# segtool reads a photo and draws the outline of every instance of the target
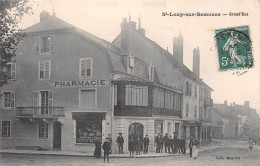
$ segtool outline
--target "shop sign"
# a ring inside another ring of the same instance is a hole
[[[73,80],[71,81],[55,81],[53,84],[54,87],[57,88],[63,88],[80,87],[85,87],[102,86],[106,86],[106,80]]]

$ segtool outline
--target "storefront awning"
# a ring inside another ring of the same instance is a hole
[[[92,120],[102,120],[106,118],[106,113],[102,112],[103,113],[91,112],[73,112],[72,115],[72,119],[77,119]]]

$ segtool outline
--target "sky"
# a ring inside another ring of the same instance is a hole
[[[194,48],[200,47],[200,77],[213,89],[212,96],[214,103],[223,103],[225,99],[229,103],[234,102],[237,104],[243,105],[246,100],[250,101],[250,106],[260,112],[260,37],[260,1],[256,0],[181,0],[87,0],[31,0],[34,14],[29,16],[25,16],[20,25],[23,29],[39,22],[39,13],[44,10],[50,13],[54,10],[57,17],[105,40],[112,42],[120,32],[120,24],[125,16],[128,18],[130,14],[132,21],[138,22],[138,17],[141,17],[141,25],[146,31],[146,36],[168,50],[172,53],[173,37],[178,36],[180,31],[184,39],[184,63],[188,68],[192,70],[192,56]],[[249,25],[252,44],[254,63],[254,67],[246,70],[246,73],[239,75],[235,72],[244,72],[241,70],[223,71],[219,71],[218,60],[218,56],[216,48],[216,43],[214,39],[214,30],[243,25]],[[214,17],[206,16],[180,17],[162,16],[162,12],[169,12],[176,13],[180,12],[191,13],[226,13],[226,16]],[[248,13],[248,16],[230,16],[230,14],[240,12]]]

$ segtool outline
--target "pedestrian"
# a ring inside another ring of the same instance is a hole
[[[174,154],[178,152],[177,151],[178,146],[177,148],[178,144],[178,140],[176,135],[174,135],[174,140],[173,138],[174,146],[174,151],[173,152]]]
[[[180,155],[181,153],[181,139],[177,138],[177,151]]]
[[[165,150],[165,153],[167,153],[168,147],[168,141],[169,139],[168,134],[167,132],[163,138],[163,142]],[[162,144],[162,146],[163,146],[163,145]]]
[[[169,136],[168,145],[168,152],[170,155],[171,151],[173,153],[174,140],[173,140],[172,136]]]
[[[112,139],[111,134],[108,134],[108,136],[111,148],[112,148]]]
[[[96,158],[100,158],[101,156],[101,144],[102,144],[100,139],[98,138],[97,138],[94,143],[95,143],[95,147],[94,156]]]
[[[107,158],[107,162],[109,163],[109,154],[111,154],[112,153],[110,143],[108,136],[103,144],[104,156],[104,163],[106,158]]]
[[[128,149],[130,153],[130,157],[134,158],[135,144],[134,140],[132,137],[129,142],[129,144]]]
[[[160,146],[159,144],[160,148],[160,153],[163,153],[163,134],[160,134],[160,138],[159,140],[160,142]]]
[[[182,154],[184,154],[185,156],[186,150],[186,141],[183,135],[180,142],[181,146],[181,150]]]
[[[135,145],[136,155],[140,155],[140,154],[142,143],[141,139],[138,137],[137,136],[135,143]]]
[[[190,152],[190,157],[192,157],[192,140],[193,138],[191,136],[189,144]]]
[[[123,151],[123,147],[124,139],[121,132],[120,131],[118,138],[117,136],[117,141],[116,141],[118,144],[119,150],[119,154],[124,154]]]
[[[249,138],[249,148],[251,152],[253,148],[253,139],[251,138]]]
[[[196,137],[192,139],[192,156],[195,160],[196,159],[198,158],[198,150],[199,142],[197,138]]]
[[[144,152],[142,153],[147,154],[148,154],[149,140],[148,134],[146,134],[146,138],[145,136],[143,140],[144,146]]]
[[[156,147],[156,153],[160,153],[160,134],[159,132],[155,139]]]

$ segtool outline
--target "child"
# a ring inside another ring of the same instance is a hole
[[[109,164],[109,155],[111,152],[111,148],[109,139],[108,136],[103,144],[104,156],[104,163],[107,156],[107,161]]]

